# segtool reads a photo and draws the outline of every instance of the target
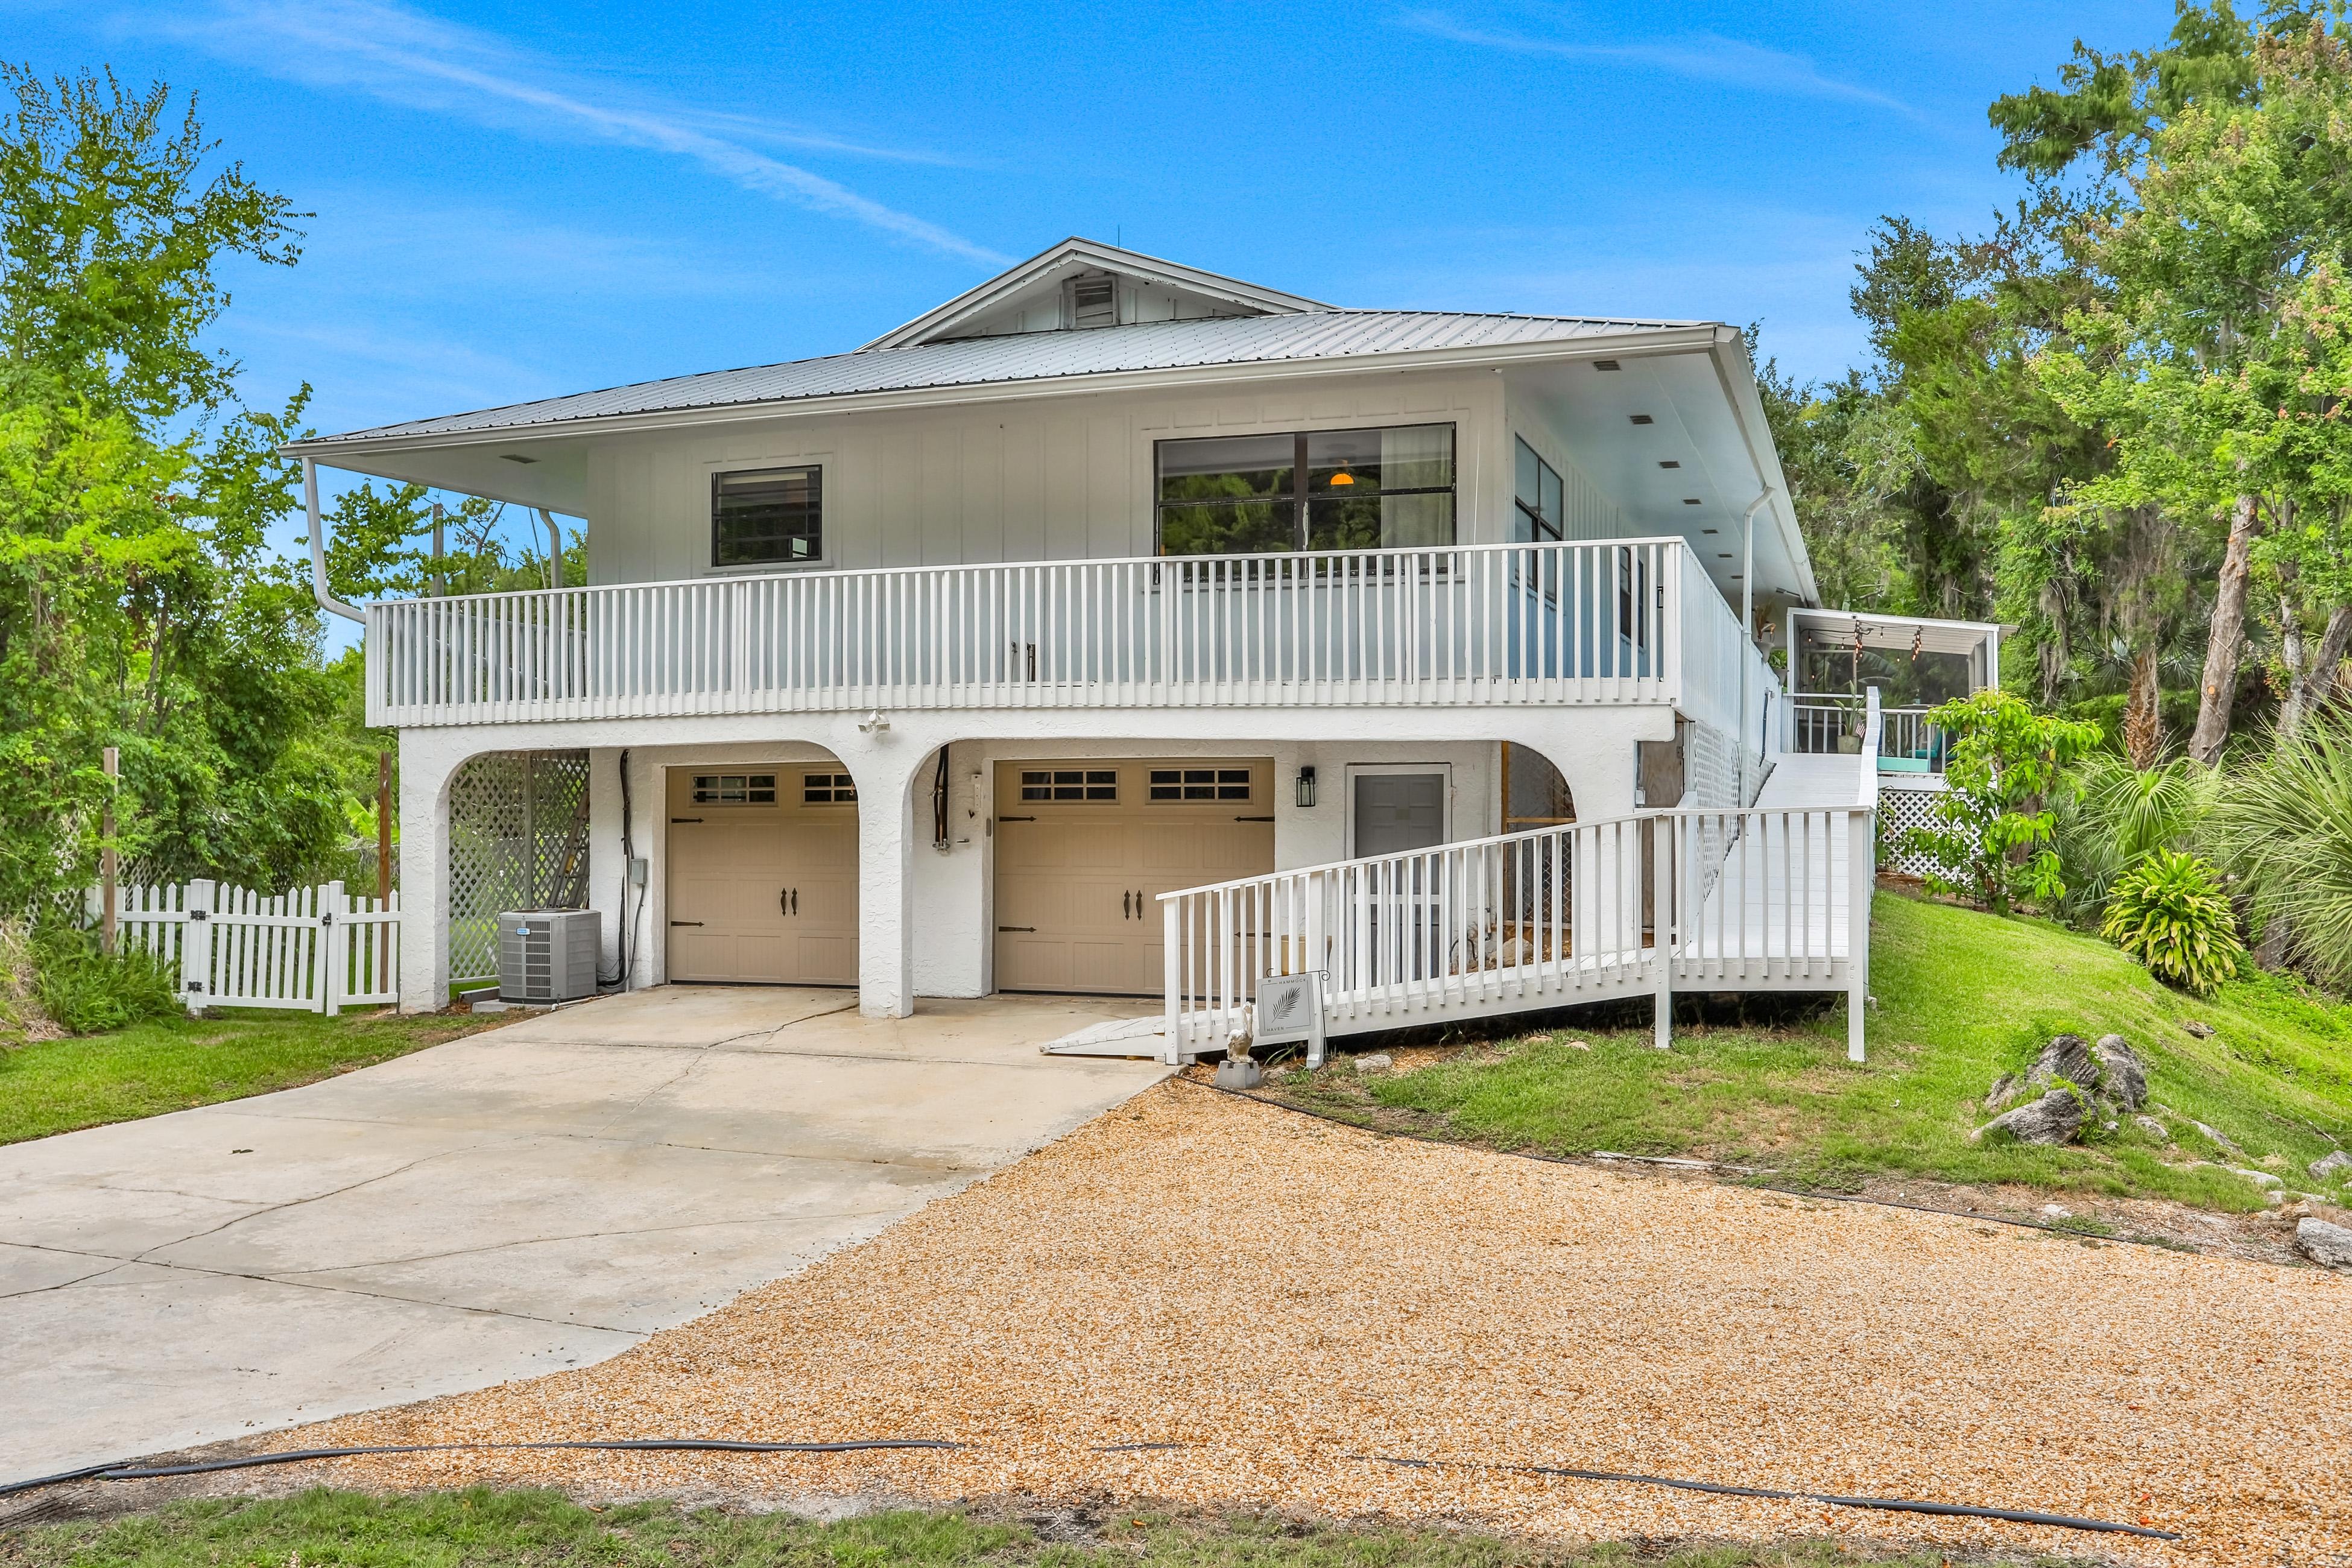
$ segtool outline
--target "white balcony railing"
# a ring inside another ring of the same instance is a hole
[[[803,573],[379,603],[367,607],[368,722],[400,726],[709,713],[983,708],[1675,702],[1685,681],[1738,681],[1736,621],[1674,539]]]
[[[1646,994],[1663,1001],[1675,990],[1860,991],[1866,984],[1878,772],[1860,767],[1852,794],[1820,806],[1778,809],[1656,811],[1291,870],[1160,894],[1168,1059],[1213,1052],[1248,1029],[1258,982],[1268,976],[1320,972],[1328,1033],[1337,1036]],[[1849,1053],[1861,1060],[1862,1011],[1849,998]],[[1881,718],[1874,706],[1864,712],[1864,736],[1875,741]]]
[[[1789,750],[1801,753],[1829,753],[1860,750],[1864,714],[1864,699],[1836,694],[1800,694],[1789,700]],[[1945,731],[1927,718],[1930,710],[1923,706],[1882,710],[1883,726],[1876,754],[1878,771],[1890,773],[1943,774],[1951,742]]]

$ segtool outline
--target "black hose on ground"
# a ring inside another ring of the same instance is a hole
[[[927,1438],[848,1440],[835,1442],[770,1442],[699,1438],[647,1438],[494,1443],[466,1443],[373,1446],[279,1451],[174,1465],[142,1467],[126,1463],[103,1464],[0,1486],[0,1498],[50,1486],[89,1479],[121,1481],[166,1478],[316,1460],[432,1452],[544,1450],[696,1451],[761,1453],[836,1453],[887,1449],[957,1449],[965,1446],[950,1440]]]
[[[2122,1533],[2168,1541],[2183,1539],[2179,1534],[2145,1526],[2025,1510],[1908,1500],[1870,1498],[1753,1488],[1646,1475],[1534,1465],[1412,1459],[1382,1455],[1350,1455],[1351,1458],[1419,1468],[1469,1468],[1664,1487],[1712,1494],[1778,1500],[1813,1501],[1843,1507],[2002,1521],[2086,1531]]]

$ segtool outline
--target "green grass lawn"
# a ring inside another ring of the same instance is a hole
[[[1930,1568],[1951,1560],[1948,1552],[1884,1555],[1828,1542],[1763,1548],[1721,1547],[1659,1551],[1654,1544],[1545,1548],[1449,1531],[1341,1531],[1253,1519],[1176,1521],[1159,1515],[1104,1510],[1083,1539],[1048,1542],[1025,1524],[988,1522],[956,1512],[897,1510],[819,1525],[780,1513],[749,1514],[647,1502],[594,1510],[546,1491],[462,1491],[390,1499],[320,1489],[278,1500],[194,1502],[100,1523],[62,1524],[0,1533],[0,1563],[32,1568],[314,1568],[350,1564],[375,1568],[1821,1568],[1859,1562]]]
[[[179,1017],[146,1022],[116,1032],[0,1048],[0,1144],[162,1113],[300,1085],[387,1059],[490,1026],[492,1020],[457,1016],[403,1017],[390,1012],[348,1013],[337,1017],[288,1011],[229,1010],[205,1019]]]
[[[2272,977],[2237,983],[2209,1002],[2165,987],[2109,945],[2034,920],[2004,920],[1941,903],[1882,892],[1874,908],[1869,1063],[1844,1059],[1844,1007],[1797,1027],[1679,1027],[1670,1053],[1653,1049],[1649,1026],[1527,1035],[1411,1072],[1359,1079],[1344,1058],[1314,1076],[1294,1071],[1278,1081],[1286,1097],[1350,1118],[1510,1149],[1701,1156],[1771,1169],[1787,1178],[1838,1191],[1877,1174],[2163,1196],[2218,1209],[2249,1211],[2263,1206],[2256,1184],[2198,1160],[2239,1163],[2189,1124],[2205,1121],[2297,1189],[2308,1161],[2352,1142],[2352,1007],[2323,1003]],[[1969,1140],[1994,1078],[2022,1068],[2058,1032],[2123,1035],[2142,1056],[2176,1147],[2125,1120],[2115,1132],[2093,1126],[2082,1146],[2047,1149]],[[2214,1036],[2199,1040],[2182,1024],[2208,1023]]]

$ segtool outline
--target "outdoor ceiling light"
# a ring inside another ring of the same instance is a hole
[[[1654,417],[1646,414],[1635,414],[1629,416],[1631,423],[1636,426],[1649,426],[1654,423]]]
[[[1310,764],[1300,768],[1296,780],[1296,805],[1300,809],[1313,809],[1317,799],[1317,782],[1316,768]]]
[[[1677,469],[1681,466],[1678,460],[1659,460],[1658,466],[1663,469]]]
[[[540,460],[535,458],[512,453],[499,454],[505,460],[524,466],[534,465]]]
[[[1595,371],[1614,372],[1620,369],[1619,361],[1612,360],[1596,360],[1592,363]]]
[[[1694,497],[1685,497],[1682,504],[1692,506],[1703,505],[1702,499]]]
[[[1328,482],[1330,487],[1351,486],[1357,482],[1352,475],[1343,470],[1333,475]]]

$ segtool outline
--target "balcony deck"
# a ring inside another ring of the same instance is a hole
[[[1733,724],[1746,657],[1757,691],[1771,678],[1681,540],[1654,539],[1430,549],[1134,559],[790,574],[380,603],[366,608],[368,722],[399,727],[703,714],[976,709],[1667,703]]]

